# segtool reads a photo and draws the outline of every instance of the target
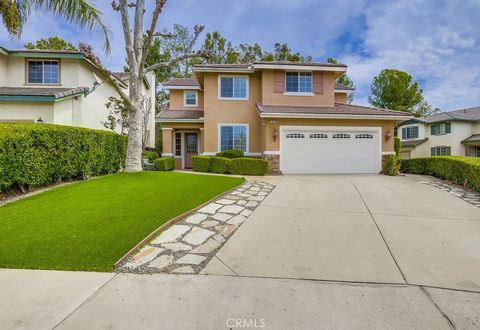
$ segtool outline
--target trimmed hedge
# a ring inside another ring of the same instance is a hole
[[[401,171],[405,173],[416,174],[422,174],[431,175],[441,179],[448,180],[480,192],[480,159],[473,157],[447,156],[437,156],[433,157],[423,158],[401,159]]]
[[[268,171],[268,161],[255,158],[235,158],[231,159],[223,157],[195,156],[192,159],[192,167],[194,171],[201,172],[226,173],[240,175],[265,175]]]
[[[231,158],[231,159],[235,158],[239,158],[244,157],[244,152],[240,150],[232,149],[231,150],[227,150],[217,153],[216,156],[219,157]]]
[[[142,157],[147,158],[150,162],[154,162],[159,157],[156,151],[150,151],[146,150],[142,152]]]
[[[398,156],[394,155],[388,155],[385,157],[385,161],[383,173],[385,175],[391,176],[395,176],[398,175],[400,168],[400,159]]]
[[[160,157],[156,159],[155,158],[154,164],[155,162],[155,169],[158,171],[170,171],[174,169],[174,159],[170,157]]]
[[[399,156],[401,147],[401,141],[399,137],[394,137],[394,149],[396,156]]]
[[[0,192],[17,187],[25,188],[46,185],[64,180],[114,173],[121,169],[124,165],[127,137],[111,132],[75,127],[33,123],[31,124],[0,124]]]

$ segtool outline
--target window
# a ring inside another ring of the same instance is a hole
[[[364,133],[360,134],[356,134],[355,137],[357,139],[373,139],[373,135],[371,134],[367,134]]]
[[[348,134],[340,133],[339,134],[335,134],[331,137],[333,138],[340,139],[349,139],[350,137],[350,135]]]
[[[310,138],[313,139],[321,139],[328,138],[327,134],[320,133],[316,133],[314,134],[310,134]]]
[[[413,126],[409,127],[406,127],[402,129],[402,139],[404,140],[413,139],[417,139],[419,136],[419,130],[418,126]]]
[[[28,60],[27,82],[30,84],[59,84],[59,61],[55,60]]]
[[[289,133],[291,134],[287,134],[286,137],[288,139],[297,139],[301,138],[302,139],[304,138],[304,134],[294,133]]]
[[[220,133],[219,150],[222,151],[234,149],[244,151],[242,152],[247,152],[248,138],[248,125],[220,125],[219,132]]]
[[[181,148],[182,144],[182,140],[181,133],[175,133],[175,156],[180,157],[181,157],[182,153]]]
[[[431,135],[443,135],[451,133],[451,123],[441,123],[439,124],[435,124],[431,125]]]
[[[445,146],[441,146],[437,147],[432,147],[431,150],[431,156],[438,156],[451,155],[451,147]]]
[[[285,91],[288,93],[312,93],[312,76],[311,72],[286,72],[286,77],[285,81],[286,81]]]
[[[197,102],[198,97],[198,93],[195,91],[184,91],[184,106],[187,106],[194,107],[198,105],[198,100]]]
[[[248,77],[232,76],[234,77],[219,76],[219,99],[240,99],[244,100],[248,99]]]

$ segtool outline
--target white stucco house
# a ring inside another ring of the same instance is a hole
[[[480,107],[475,107],[436,114],[423,118],[417,118],[411,119],[402,123],[398,126],[398,132],[401,142],[400,156],[403,158],[411,158],[444,155],[480,157]]]
[[[114,87],[103,75],[93,62],[89,61],[82,52],[70,51],[18,50],[10,50],[0,46],[0,122],[23,122],[46,123],[97,129],[106,129],[103,124],[111,111],[105,106],[110,96],[121,98]],[[147,146],[155,147],[155,78],[150,73],[145,81],[146,92],[151,99],[146,130],[147,137]],[[128,94],[128,75],[114,72],[112,76]]]

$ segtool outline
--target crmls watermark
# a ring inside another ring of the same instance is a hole
[[[262,318],[258,319],[255,318],[251,319],[234,318],[230,318],[226,320],[226,326],[231,329],[236,328],[266,328],[265,319]]]

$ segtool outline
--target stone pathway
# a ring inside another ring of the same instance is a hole
[[[431,179],[420,181],[421,183],[429,185],[450,193],[463,200],[480,208],[480,193],[469,189],[464,188],[461,186],[449,183],[445,181],[439,179],[431,178]]]
[[[226,195],[221,196],[189,216],[170,227],[155,237],[135,254],[117,267],[117,272],[146,273],[168,273],[189,274],[198,273],[203,268],[216,252],[250,215],[259,204],[270,193],[274,185],[260,181],[246,183],[237,189]]]

